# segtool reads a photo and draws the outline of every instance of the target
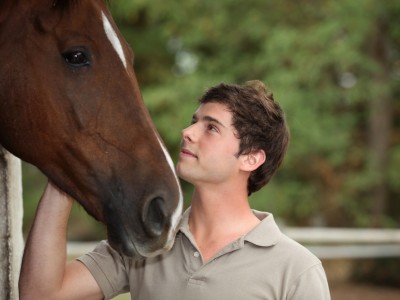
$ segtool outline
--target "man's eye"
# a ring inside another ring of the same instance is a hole
[[[207,126],[207,128],[208,130],[213,131],[218,131],[216,127],[210,124]]]

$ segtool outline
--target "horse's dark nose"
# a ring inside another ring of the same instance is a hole
[[[147,206],[147,211],[143,211],[144,221],[144,227],[147,233],[151,236],[155,237],[159,237],[164,232],[164,228],[166,224],[167,217],[165,203],[164,199],[160,197],[152,198]]]

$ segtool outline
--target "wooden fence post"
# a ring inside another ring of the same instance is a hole
[[[22,193],[21,161],[0,146],[0,300],[18,300],[18,281],[23,250],[22,219],[23,214]]]

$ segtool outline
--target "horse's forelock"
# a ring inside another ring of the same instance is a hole
[[[53,6],[61,10],[67,10],[76,5],[81,1],[79,0],[54,0],[53,2]]]
[[[55,0],[53,1],[53,5],[55,8],[59,8],[61,10],[67,10],[76,5],[79,4],[80,0]],[[110,4],[111,0],[105,0],[108,6]],[[1,0],[0,1],[1,3]]]

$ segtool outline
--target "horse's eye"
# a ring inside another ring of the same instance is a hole
[[[81,67],[85,66],[90,65],[90,60],[86,53],[84,51],[80,50],[75,50],[71,51],[68,51],[63,53],[62,55],[67,63],[72,66],[77,67]]]

